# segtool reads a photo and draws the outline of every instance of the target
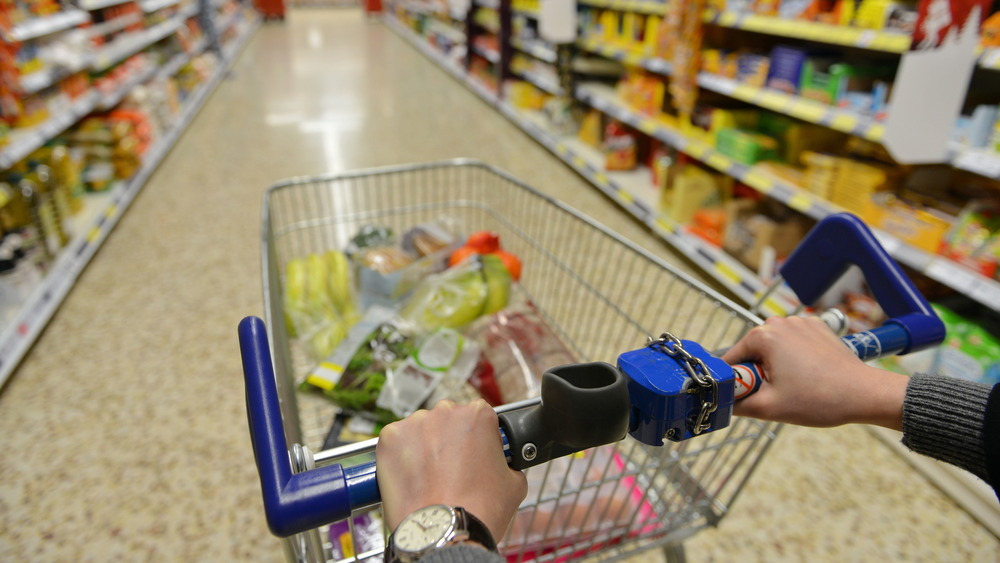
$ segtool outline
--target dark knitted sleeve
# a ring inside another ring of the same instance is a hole
[[[459,544],[435,550],[419,559],[421,563],[505,563],[505,559],[496,553],[480,547]]]
[[[912,377],[907,388],[903,408],[903,444],[913,451],[950,463],[968,471],[985,480],[996,488],[997,482],[990,479],[987,464],[986,440],[987,436],[995,443],[997,438],[995,426],[992,433],[988,433],[984,426],[987,416],[987,406],[992,390],[991,386],[948,377],[917,374]],[[991,413],[995,423],[997,413]],[[995,458],[997,451],[990,454]]]

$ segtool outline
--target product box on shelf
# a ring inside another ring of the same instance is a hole
[[[797,94],[802,76],[803,68],[809,56],[807,52],[801,49],[787,46],[776,46],[770,53],[770,61],[766,85],[771,88],[791,94]]]
[[[776,265],[791,253],[811,227],[810,222],[803,217],[766,200],[734,199],[727,203],[725,207],[727,214],[723,248],[731,255],[766,279],[770,279],[773,275]]]
[[[869,219],[870,225],[895,236],[910,245],[930,253],[936,253],[944,236],[956,219],[942,212],[906,201],[889,192],[877,193],[873,198],[872,212]]]
[[[732,178],[710,171],[686,157],[679,157],[673,160],[665,172],[665,178],[660,196],[660,210],[663,215],[678,223],[685,225],[692,223],[697,213],[702,210],[722,207],[729,200],[732,190]]]
[[[1000,205],[995,201],[982,200],[969,202],[940,242],[939,253],[953,261],[991,278],[998,278],[998,263],[1000,263]]]
[[[778,159],[778,141],[772,137],[757,132],[734,128],[726,128],[719,131],[716,136],[716,148],[720,153],[729,157],[738,162],[748,165],[753,165],[761,161]]]

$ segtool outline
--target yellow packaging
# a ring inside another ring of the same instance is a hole
[[[956,219],[932,210],[919,209],[887,193],[876,196],[872,206],[871,225],[887,232],[913,246],[931,253],[936,253],[944,236]]]
[[[518,108],[539,111],[543,108],[545,100],[544,94],[531,84],[523,81],[510,81],[507,87],[511,103]]]
[[[719,206],[722,200],[722,193],[714,175],[694,165],[680,165],[676,173],[668,176],[667,189],[663,191],[661,199],[661,210],[674,221],[683,224],[689,224],[698,210],[706,207]]]
[[[806,151],[799,156],[806,168],[803,178],[802,188],[822,198],[829,200],[831,196],[833,184],[835,180],[838,163],[840,158],[830,155]]]
[[[618,40],[631,46],[633,42],[634,38],[638,37],[637,29],[641,24],[641,17],[639,14],[632,12],[625,12],[622,16],[622,23],[621,34],[618,38]]]
[[[846,159],[842,159],[837,168],[836,176],[832,184],[829,199],[832,203],[838,205],[870,222],[875,212],[872,197],[877,191],[889,188],[887,172],[882,168]]]
[[[642,50],[644,55],[655,55],[657,50],[658,40],[658,32],[661,22],[661,18],[651,15],[646,18],[645,27],[645,31],[643,35],[643,39]]]
[[[583,117],[578,132],[578,136],[581,141],[596,148],[601,148],[602,140],[602,114],[596,110],[591,110]]]
[[[603,39],[608,42],[617,42],[619,38],[618,34],[619,24],[619,14],[608,9],[600,14],[599,20],[603,35]]]

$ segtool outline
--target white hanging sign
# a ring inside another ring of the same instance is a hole
[[[554,44],[572,43],[576,41],[578,32],[577,15],[577,5],[576,0],[540,0],[539,21],[539,33],[541,38]]]

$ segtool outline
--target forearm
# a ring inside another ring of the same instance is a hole
[[[907,387],[903,407],[903,444],[914,451],[960,467],[989,482],[984,441],[984,419],[991,390],[990,386],[949,377],[918,375],[912,377]]]

